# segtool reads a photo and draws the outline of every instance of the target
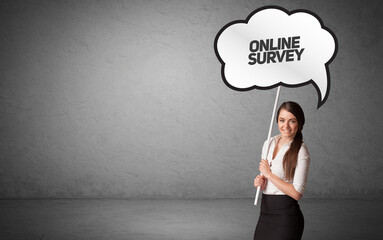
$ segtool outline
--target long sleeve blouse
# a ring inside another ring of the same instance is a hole
[[[267,157],[265,158],[268,146],[268,141],[266,140],[263,146],[262,151],[262,158],[268,160],[269,164],[272,163],[270,168],[272,173],[276,175],[284,181],[293,185],[296,191],[297,191],[303,195],[306,187],[307,180],[310,162],[310,159],[307,147],[303,141],[299,151],[298,156],[297,163],[293,179],[289,181],[285,176],[283,166],[283,159],[285,154],[290,147],[292,141],[286,144],[281,148],[277,154],[274,159],[272,159],[275,147],[281,135],[278,135],[271,138],[270,142],[270,146]],[[271,181],[268,181],[263,193],[271,195],[286,195],[282,191],[275,186]]]

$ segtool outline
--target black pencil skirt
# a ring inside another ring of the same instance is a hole
[[[300,209],[298,202],[294,199],[289,196],[285,195],[269,195],[263,194],[262,197],[261,207],[261,211],[256,228],[254,234],[254,240],[280,240],[284,239],[295,240],[300,240],[302,236],[304,227],[304,218]]]

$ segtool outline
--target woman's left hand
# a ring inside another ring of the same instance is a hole
[[[264,175],[267,179],[268,177],[271,173],[271,170],[269,164],[267,160],[262,159],[259,165],[259,170],[263,175],[263,177]]]

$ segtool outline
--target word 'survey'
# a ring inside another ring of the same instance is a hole
[[[296,61],[294,60],[300,61],[304,48],[300,48],[300,36],[296,36],[292,37],[284,38],[278,38],[276,42],[274,39],[258,40],[254,40],[250,42],[249,49],[251,53],[248,56],[250,61],[247,63],[250,65],[258,64],[283,62]]]

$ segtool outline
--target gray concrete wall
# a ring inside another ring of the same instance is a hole
[[[336,34],[339,44],[338,53],[330,68],[332,82],[328,100],[320,109],[316,109],[318,99],[315,88],[310,85],[295,89],[282,88],[281,101],[291,100],[299,102],[305,110],[307,121],[303,134],[312,158],[306,197],[380,197],[383,192],[382,182],[383,154],[380,142],[382,131],[382,45],[382,7],[380,1],[233,1],[0,1],[0,198],[122,197],[233,198],[254,197],[252,182],[260,157],[261,146],[266,137],[276,89],[265,91],[236,92],[228,88],[221,79],[220,66],[213,49],[214,36],[227,22],[245,18],[258,7],[273,4],[292,10],[303,8],[318,14],[326,25]]]

